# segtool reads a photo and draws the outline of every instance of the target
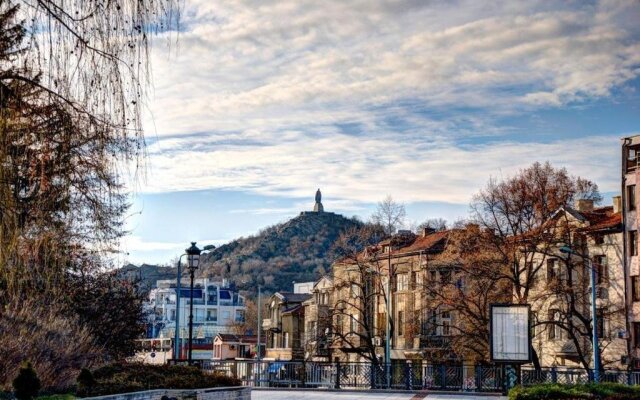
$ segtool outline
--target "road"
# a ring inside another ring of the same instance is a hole
[[[258,390],[252,389],[252,400],[365,400],[369,399],[388,400],[422,399],[433,400],[506,400],[508,397],[498,396],[484,396],[464,395],[431,393],[397,393],[381,392],[369,393],[364,391],[350,392],[327,391],[283,390]]]

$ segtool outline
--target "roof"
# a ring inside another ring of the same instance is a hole
[[[288,303],[301,303],[311,297],[311,294],[302,293],[282,292],[277,292],[276,294],[284,301]]]
[[[579,211],[566,207],[567,211],[571,210],[572,214],[576,213],[580,215],[583,221],[588,222],[589,225],[579,230],[583,232],[592,232],[616,230],[622,230],[622,216],[620,212],[615,212],[615,214],[612,206],[595,208],[591,211]]]
[[[618,230],[622,229],[622,213],[620,212],[613,213],[613,205],[608,207],[601,207],[589,212],[579,212],[589,222],[589,226],[582,231],[591,232],[611,230]]]
[[[246,343],[250,344],[253,343],[257,343],[257,335],[247,335],[225,334],[221,333],[215,336],[220,338],[223,342],[240,343]],[[266,338],[261,338],[261,342],[265,342]]]
[[[448,229],[444,231],[440,231],[429,234],[426,236],[417,236],[415,240],[410,244],[406,246],[395,249],[392,252],[392,254],[397,253],[405,253],[414,252],[435,250],[439,250],[438,247],[449,236],[450,232]]]

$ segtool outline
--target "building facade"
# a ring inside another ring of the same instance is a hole
[[[211,359],[212,342],[216,335],[230,333],[234,325],[244,322],[246,309],[245,300],[226,280],[220,281],[214,281],[207,279],[196,279],[194,284],[193,297],[193,332],[195,355],[199,358]],[[176,327],[176,299],[179,294],[180,299],[179,325],[180,329],[179,335],[184,341],[182,348],[186,346],[188,336],[190,305],[190,282],[186,279],[181,282],[180,293],[178,294],[175,280],[158,280],[156,288],[151,290],[149,294],[149,301],[144,305],[150,316],[148,337],[153,338],[174,338]]]
[[[622,197],[622,216],[624,228],[624,239],[621,247],[626,266],[625,271],[626,297],[627,325],[628,350],[631,358],[630,363],[635,369],[640,369],[640,261],[638,255],[638,249],[640,245],[638,231],[640,227],[639,219],[640,215],[638,211],[640,206],[640,135],[622,139],[622,169],[621,173],[622,177],[621,191]]]
[[[620,198],[616,196],[613,200],[614,206],[594,208],[592,200],[579,200],[574,207],[563,207],[555,212],[554,216],[543,227],[547,238],[538,243],[540,251],[527,260],[536,269],[535,278],[528,295],[533,314],[533,345],[541,365],[580,368],[587,364],[593,369],[591,326],[591,268],[595,269],[597,325],[602,365],[607,368],[626,368],[627,352],[625,306],[625,265],[622,253],[623,235]]]
[[[304,360],[305,308],[302,304],[313,296],[307,291],[313,286],[313,282],[308,285],[302,283],[297,286],[298,290],[304,290],[306,293],[288,292],[277,292],[271,296],[267,304],[267,316],[269,317],[262,320],[262,327],[266,336],[266,344],[265,359],[270,360]]]

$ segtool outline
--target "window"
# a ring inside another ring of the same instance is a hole
[[[404,311],[398,311],[398,336],[403,336],[404,332]]]
[[[598,309],[596,313],[597,317],[597,325],[596,329],[598,338],[603,339],[601,338],[605,338],[605,318],[604,313],[602,309]]]
[[[627,209],[628,211],[632,211],[636,210],[636,198],[635,200],[636,185],[630,185],[628,186],[627,187]]]
[[[423,272],[415,272],[416,277],[415,282],[417,288],[422,288],[424,284],[424,276]]]
[[[378,312],[380,313],[377,313],[376,326],[377,334],[383,337],[386,330],[386,322],[387,324],[386,317],[386,313],[382,312]]]
[[[441,331],[443,336],[449,336],[451,333],[451,315],[449,311],[443,311],[441,314]]]
[[[451,281],[451,271],[440,271],[440,279],[442,284],[449,284]]]
[[[409,276],[406,272],[402,274],[397,274],[396,279],[396,290],[399,291],[405,291],[409,289]]]
[[[634,338],[635,340],[634,347],[636,348],[640,348],[640,322],[634,322],[633,325]]]
[[[208,309],[207,312],[207,321],[217,322],[217,309]]]
[[[170,318],[169,318],[171,321],[175,321],[176,317],[176,310],[174,309],[173,308],[170,312]]]
[[[607,260],[606,256],[602,255],[597,255],[599,256],[594,256],[593,261],[593,267],[596,272],[596,284],[598,285],[606,282],[608,275],[607,264]]]
[[[289,348],[289,332],[285,332],[284,335],[284,339],[283,348]]]
[[[351,322],[350,328],[350,332],[355,333],[356,333],[359,331],[358,326],[358,320],[357,315],[352,315],[351,317],[350,324]]]
[[[633,276],[631,277],[632,287],[632,300],[635,302],[640,302],[640,276]]]
[[[604,244],[604,236],[606,236],[602,234],[598,234],[594,236],[594,242],[596,245],[600,245]]]
[[[638,248],[637,237],[637,231],[633,230],[628,232],[628,236],[629,244],[628,242],[629,248],[629,254],[632,256],[636,256],[638,255],[637,246]]]
[[[437,333],[437,314],[435,310],[425,310],[423,317],[422,332],[423,335],[431,336],[435,336]]]
[[[235,322],[237,322],[241,323],[245,321],[245,314],[243,310],[236,310],[235,315]]]
[[[562,339],[562,331],[561,327],[554,323],[553,322],[561,322],[560,314],[559,310],[553,310],[552,308],[549,312],[549,322],[552,322],[548,325],[548,340],[558,340]]]
[[[205,315],[205,310],[200,308],[197,308],[195,311],[195,320],[198,321],[204,321]]]
[[[547,283],[551,283],[553,281],[557,278],[558,278],[558,270],[559,266],[558,259],[554,258],[549,258],[547,261]]]
[[[350,296],[353,298],[355,298],[357,297],[359,292],[359,288],[357,284],[353,283],[355,284],[351,284],[350,292]]]
[[[344,334],[343,333],[343,316],[340,314],[339,313],[336,317],[336,333],[340,335]]]

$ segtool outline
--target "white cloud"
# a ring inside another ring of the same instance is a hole
[[[604,191],[617,191],[616,174],[610,173],[618,166],[610,161],[617,159],[619,141],[614,137],[608,136],[540,143],[499,142],[465,147],[427,142],[404,144],[389,138],[371,138],[334,134],[329,137],[310,137],[301,135],[295,140],[263,146],[206,144],[206,136],[194,145],[199,151],[183,148],[182,143],[193,143],[193,139],[172,139],[177,151],[165,149],[157,153],[151,145],[152,176],[147,190],[157,192],[176,190],[221,189],[247,190],[267,195],[299,197],[308,196],[310,188],[321,187],[325,193],[342,202],[335,207],[357,209],[357,202],[375,202],[388,193],[402,201],[409,202],[429,200],[464,204],[489,177],[500,174],[509,175],[535,161],[550,161],[557,166],[566,166],[571,172],[597,181]]]
[[[463,203],[492,174],[511,172],[536,160],[548,160],[599,182],[604,189],[617,190],[610,171],[616,168],[617,140],[611,137],[597,137],[544,144],[530,139],[526,144],[504,135],[508,128],[496,126],[493,117],[611,96],[611,90],[640,75],[640,25],[640,3],[619,1],[558,3],[552,2],[444,2],[244,1],[213,2],[205,0],[188,3],[177,56],[167,57],[156,50],[153,62],[155,93],[150,105],[157,138],[150,134],[150,176],[143,190],[154,192],[211,188],[247,190],[272,195],[306,195],[310,187],[320,186],[350,208],[390,193],[404,201],[435,200]],[[460,146],[460,137],[488,136],[477,146]],[[480,110],[476,114],[459,111],[462,107]]]

